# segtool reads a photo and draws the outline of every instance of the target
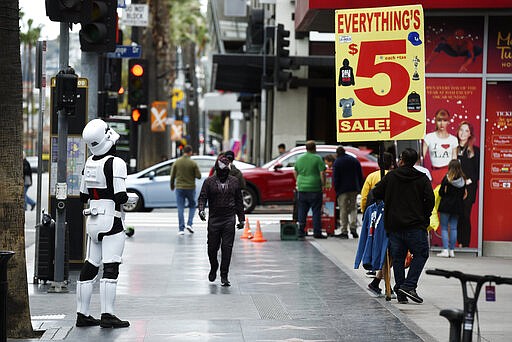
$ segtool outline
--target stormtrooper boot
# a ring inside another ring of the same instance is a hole
[[[100,320],[96,319],[89,314],[89,306],[93,290],[94,280],[89,280],[87,281],[77,281],[77,313],[76,326],[79,327],[97,326],[100,325]]]
[[[116,293],[117,279],[106,279],[104,278],[100,280],[100,288],[101,310],[102,314],[101,315],[100,326],[103,328],[121,328],[130,326],[129,322],[121,320],[113,314],[114,310],[113,310]]]

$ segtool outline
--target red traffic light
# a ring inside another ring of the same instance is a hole
[[[130,70],[131,74],[137,77],[141,77],[144,73],[144,67],[142,65],[138,64],[134,64],[131,68]]]

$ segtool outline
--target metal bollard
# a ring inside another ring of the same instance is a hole
[[[0,251],[0,342],[7,342],[7,328],[6,324],[7,306],[7,292],[8,288],[7,273],[7,263],[11,257],[15,254],[13,251]]]

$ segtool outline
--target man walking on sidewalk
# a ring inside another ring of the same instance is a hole
[[[201,179],[201,174],[199,168],[196,162],[190,158],[192,154],[192,147],[188,145],[183,148],[183,156],[178,159],[173,165],[170,176],[170,187],[172,191],[175,191],[178,211],[179,228],[178,235],[184,235],[185,227],[190,233],[194,233],[193,228],[193,220],[196,208],[195,193],[195,179]],[[185,226],[184,213],[186,200],[188,202],[189,212],[187,223]]]
[[[207,240],[209,261],[211,266],[208,278],[210,282],[215,281],[217,272],[219,265],[217,257],[219,246],[221,249],[221,262],[220,266],[221,282],[222,286],[230,286],[228,276],[231,257],[235,234],[235,216],[237,216],[239,222],[236,227],[241,230],[244,226],[245,218],[243,202],[240,184],[237,178],[230,175],[230,161],[226,156],[222,155],[217,160],[215,166],[215,173],[206,179],[202,187],[198,201],[199,215],[202,221],[206,221],[205,209],[207,204],[209,208],[208,223],[208,233]]]
[[[413,168],[419,156],[414,149],[407,148],[400,154],[399,167],[395,170],[391,171],[375,186],[373,193],[376,199],[384,200],[385,205],[384,214],[385,228],[389,236],[389,246],[394,271],[395,285],[394,289],[399,303],[408,303],[407,297],[418,303],[422,303],[423,299],[419,297],[416,291],[419,278],[429,255],[428,235],[427,230],[431,213],[434,206],[434,195],[430,181],[425,174]],[[406,278],[404,265],[408,249],[414,255]]]

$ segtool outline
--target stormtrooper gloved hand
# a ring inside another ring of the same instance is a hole
[[[236,226],[237,229],[239,230],[244,228],[244,222],[239,222]]]
[[[206,216],[204,211],[199,211],[199,213],[198,213],[200,218],[202,221],[206,221]]]

